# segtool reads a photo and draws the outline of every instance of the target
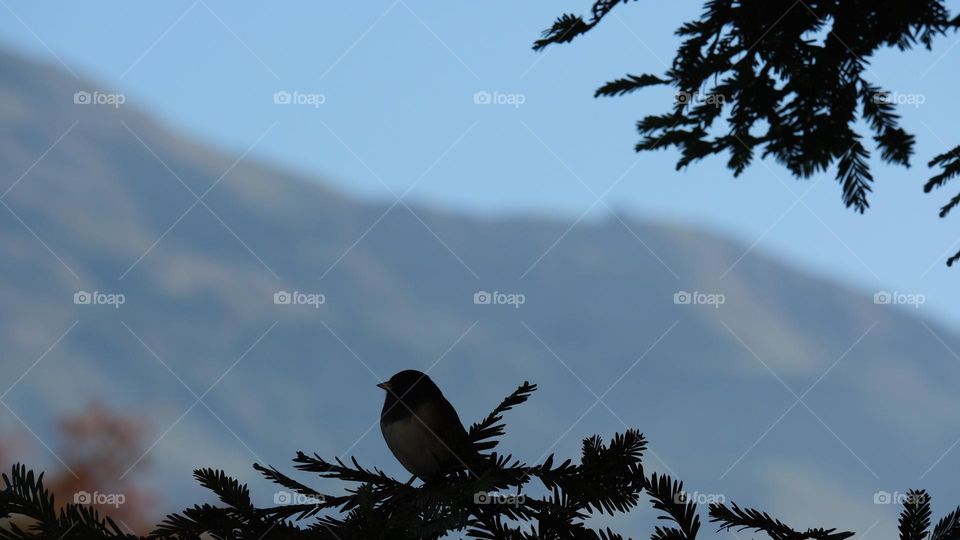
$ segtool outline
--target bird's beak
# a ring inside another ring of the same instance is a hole
[[[381,389],[389,391],[390,390],[390,386],[389,382],[381,382],[383,383],[378,383],[376,386]]]

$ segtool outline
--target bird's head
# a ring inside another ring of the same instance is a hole
[[[402,400],[408,403],[414,402],[424,398],[436,396],[441,394],[440,390],[426,374],[416,370],[405,370],[397,373],[391,377],[388,381],[377,384],[378,387],[385,390],[388,395],[388,399],[393,398]]]

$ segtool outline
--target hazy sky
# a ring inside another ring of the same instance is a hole
[[[918,309],[960,323],[960,269],[950,271],[942,264],[960,240],[960,215],[941,221],[936,212],[960,185],[926,196],[920,187],[930,174],[924,163],[960,140],[955,89],[960,36],[948,35],[931,51],[885,52],[873,60],[868,77],[889,90],[923,103],[901,107],[904,125],[918,137],[913,169],[883,167],[874,159],[875,189],[868,214],[861,216],[843,207],[833,171],[808,181],[797,181],[774,162],[758,162],[738,180],[724,167],[725,157],[710,159],[681,172],[675,171],[676,151],[636,155],[634,122],[645,114],[664,111],[673,101],[668,89],[656,89],[620,99],[593,99],[592,92],[601,83],[626,73],[662,73],[676,49],[675,27],[699,13],[701,2],[620,5],[598,30],[570,44],[534,53],[530,43],[562,12],[586,13],[591,2],[429,2],[417,1],[240,3],[221,0],[146,2],[94,1],[80,3],[0,0],[0,34],[3,44],[124,93],[127,105],[143,108],[174,127],[218,145],[238,156],[256,142],[252,155],[310,173],[352,194],[388,202],[408,190],[406,200],[485,215],[532,213],[589,221],[607,219],[613,209],[644,219],[673,221],[731,235],[753,250],[772,252],[820,273],[832,275],[868,293],[885,290],[924,294],[927,302]],[[275,92],[288,92],[302,104],[275,104]],[[955,13],[960,2],[947,2]]]

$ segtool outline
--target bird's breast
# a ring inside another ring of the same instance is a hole
[[[402,465],[410,472],[421,478],[427,478],[441,471],[443,467],[449,460],[451,456],[451,450],[438,439],[434,429],[429,426],[431,419],[429,414],[422,414],[429,411],[418,410],[401,418],[387,421],[381,421],[381,428],[383,436],[388,447]]]

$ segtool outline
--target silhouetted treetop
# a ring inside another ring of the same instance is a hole
[[[253,468],[281,489],[273,494],[274,507],[256,507],[248,487],[216,467],[194,470],[194,478],[218,497],[220,504],[198,504],[166,517],[148,537],[137,537],[89,505],[70,503],[58,506],[42,477],[16,464],[0,485],[0,539],[100,539],[111,538],[169,540],[271,540],[275,539],[366,540],[438,539],[451,534],[480,539],[516,540],[565,539],[622,540],[628,537],[607,528],[590,528],[588,519],[599,514],[611,515],[633,511],[645,497],[659,514],[651,540],[695,540],[702,526],[696,502],[685,493],[683,483],[664,474],[646,474],[641,462],[648,443],[639,431],[630,429],[605,441],[598,436],[584,438],[578,464],[569,459],[557,463],[552,454],[532,467],[509,455],[483,454],[484,467],[473,472],[453,471],[418,485],[392,478],[379,469],[362,466],[356,459],[328,459],[298,451],[293,468],[348,486],[337,496],[308,486],[273,467],[256,464]],[[722,530],[748,530],[764,533],[773,540],[844,540],[854,534],[820,527],[799,531],[762,511],[719,503],[709,505],[710,520]],[[526,401],[537,386],[525,382],[469,433],[477,451],[494,447],[505,430],[501,414]],[[925,539],[930,525],[930,498],[922,491],[909,491],[900,520],[901,540]],[[930,535],[930,540],[960,540],[960,507],[940,520]],[[539,482],[540,494],[532,494],[531,483]]]

